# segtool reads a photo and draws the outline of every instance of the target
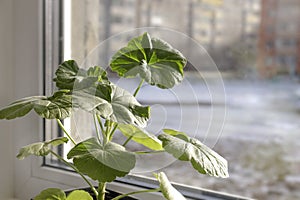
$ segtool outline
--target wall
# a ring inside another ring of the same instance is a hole
[[[39,64],[39,20],[42,20],[38,14],[39,4],[38,0],[13,0],[13,15],[14,19],[13,21],[14,61],[15,72],[14,75],[15,88],[14,95],[14,99],[18,99],[24,97],[34,95],[39,95],[39,70],[40,69]],[[32,113],[22,118],[15,119],[13,128],[14,134],[14,141],[13,145],[15,154],[17,154],[19,148],[26,145],[37,141],[39,133],[38,130],[38,122],[35,114]],[[34,157],[30,157],[21,161],[14,158],[14,164],[15,168],[14,172],[15,176],[14,183],[14,196],[20,199],[29,199],[35,195],[30,190],[36,187],[32,182],[31,160]]]
[[[0,94],[0,107],[1,107],[7,104],[13,99],[14,89],[14,81],[13,72],[14,72],[12,55],[13,49],[13,17],[12,13],[13,5],[13,1],[9,0],[0,0],[0,26],[1,24],[0,33]],[[12,143],[12,122],[4,121],[0,121],[0,157],[1,161],[0,168],[0,199],[7,199],[13,196],[13,180],[14,172],[13,161],[14,157]]]
[[[41,26],[39,26],[42,19],[40,14],[41,12],[41,1],[37,0],[0,0],[0,62],[0,108],[15,100],[26,96],[37,95],[41,95],[41,64],[42,52],[40,47],[41,41]],[[38,193],[37,192],[49,186],[56,186],[56,184],[52,184],[39,178],[33,177],[32,164],[32,158],[26,159],[22,161],[17,160],[15,156],[20,148],[39,139],[39,130],[40,124],[35,114],[31,114],[23,118],[9,121],[4,120],[0,120],[0,199],[5,200],[15,197],[19,199],[29,199]]]

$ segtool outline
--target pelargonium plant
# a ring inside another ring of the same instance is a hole
[[[137,152],[129,150],[126,145],[131,140],[142,145],[149,150],[143,153],[167,152],[182,162],[189,162],[200,173],[218,177],[228,177],[227,161],[215,152],[195,138],[191,138],[188,134],[175,130],[165,129],[157,136],[146,131],[148,121],[150,117],[150,107],[142,105],[135,99],[143,84],[148,84],[163,89],[168,89],[180,83],[184,77],[184,67],[187,62],[186,58],[169,44],[158,38],[151,37],[147,32],[130,40],[127,45],[116,52],[111,59],[109,68],[120,77],[127,78],[140,77],[140,82],[133,94],[110,81],[105,70],[99,66],[93,66],[87,69],[80,68],[74,60],[69,60],[62,63],[56,71],[54,80],[57,90],[50,96],[31,96],[16,101],[0,110],[0,119],[13,119],[24,116],[33,110],[41,117],[47,120],[56,120],[61,129],[66,137],[55,138],[49,141],[43,141],[28,145],[20,149],[17,158],[23,159],[31,155],[44,156],[51,154],[71,168],[82,177],[91,189],[92,193],[81,190],[75,190],[67,195],[60,188],[50,188],[43,191],[33,199],[38,200],[90,200],[94,199],[104,200],[106,195],[106,184],[126,175],[135,167]],[[82,110],[92,115],[94,119],[96,135],[83,141],[76,141],[64,126],[62,119],[70,117],[75,110]],[[171,200],[185,199],[170,183],[166,175],[162,171],[154,174],[159,183],[158,188],[128,193],[117,196],[113,200],[120,199],[131,194],[146,192],[162,192],[165,198]],[[67,155],[68,161],[54,151],[54,147],[68,142],[73,144]],[[128,139],[122,144],[112,141],[117,129]],[[98,182],[97,187],[91,183],[91,179]]]

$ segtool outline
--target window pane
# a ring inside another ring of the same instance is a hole
[[[145,85],[138,97],[139,101],[153,106],[148,131],[157,134],[164,128],[178,129],[198,138],[226,158],[229,162],[230,178],[220,179],[209,177],[196,173],[188,163],[176,162],[167,155],[154,155],[141,158],[134,173],[153,177],[149,172],[163,168],[171,180],[192,186],[201,187],[261,199],[300,199],[299,188],[300,179],[299,175],[300,163],[300,156],[296,153],[300,145],[298,133],[300,116],[299,109],[300,91],[299,86],[300,62],[300,42],[299,34],[300,2],[296,0],[204,0],[200,1],[160,0],[73,0],[65,1],[64,12],[64,51],[65,59],[75,59],[83,66],[101,65],[106,68],[113,53],[128,42],[131,37],[136,36],[146,30],[155,36],[161,37],[178,49],[189,59],[190,64],[186,69],[186,78],[181,85],[170,90],[161,90]],[[70,128],[82,139],[94,135],[93,119],[84,113],[76,113],[75,117],[69,120]],[[132,92],[138,83],[137,79],[123,80],[110,73],[112,79],[126,89]],[[125,139],[119,134],[114,138],[123,143]],[[140,150],[140,146],[131,145],[129,147]],[[140,27],[155,27],[147,29],[134,29]]]

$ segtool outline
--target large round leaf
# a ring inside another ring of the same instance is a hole
[[[186,63],[186,59],[178,50],[174,49],[171,45],[164,41],[160,39],[156,38],[151,38],[148,33],[144,33],[144,34],[138,37],[134,38],[128,42],[127,46],[119,50],[112,58],[110,65],[112,70],[116,72],[123,77],[130,78],[134,77],[138,75],[147,82],[152,85],[155,85],[161,88],[170,88],[177,84],[181,82],[183,78],[183,68]]]
[[[49,119],[63,119],[71,115],[72,107],[72,100],[71,96],[67,90],[63,90],[55,93],[50,97],[40,96],[36,96],[24,98],[13,103],[9,105],[0,111],[0,119],[12,119],[23,116],[30,112],[33,109],[39,115],[44,118]]]
[[[166,151],[171,154],[176,158],[183,161],[190,161],[193,167],[200,173],[207,174],[212,176],[225,178],[229,176],[228,171],[227,161],[222,157],[214,151],[196,139],[188,137],[187,135],[181,136],[180,131],[175,137],[166,133],[159,135],[158,138],[163,142],[163,146]]]
[[[116,177],[122,177],[128,174],[130,170],[134,168],[136,160],[134,154],[130,152],[126,151],[124,147],[116,143],[110,142],[104,145],[100,144],[96,138],[91,138],[76,145],[67,155],[68,159],[73,159],[74,165],[83,173],[95,180],[97,180],[100,182],[110,182],[116,179]]]

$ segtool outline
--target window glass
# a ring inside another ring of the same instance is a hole
[[[150,176],[152,171],[163,168],[172,181],[184,184],[260,199],[299,199],[300,181],[299,173],[300,165],[299,147],[300,93],[299,81],[300,69],[300,48],[299,35],[300,1],[296,0],[191,0],[187,1],[177,0],[70,0],[64,2],[64,51],[65,59],[74,59],[82,66],[100,65],[106,68],[113,53],[128,42],[131,37],[136,36],[144,31],[148,31],[155,36],[162,38],[180,50],[191,62],[186,68],[186,77],[183,84],[171,90],[161,90],[145,85],[137,99],[142,103],[153,106],[148,131],[158,135],[161,128],[171,128],[181,130],[199,139],[226,158],[229,163],[230,179],[219,179],[199,174],[187,163],[174,161],[168,157],[151,156],[142,158],[134,172],[139,175]],[[81,139],[94,135],[93,120],[83,113],[76,113],[75,117],[65,122]],[[110,73],[112,79],[130,91],[134,91],[138,80],[123,80]],[[124,138],[115,136],[115,140],[123,142]],[[150,27],[152,28],[135,29],[141,27]],[[136,145],[129,148],[141,148]]]

